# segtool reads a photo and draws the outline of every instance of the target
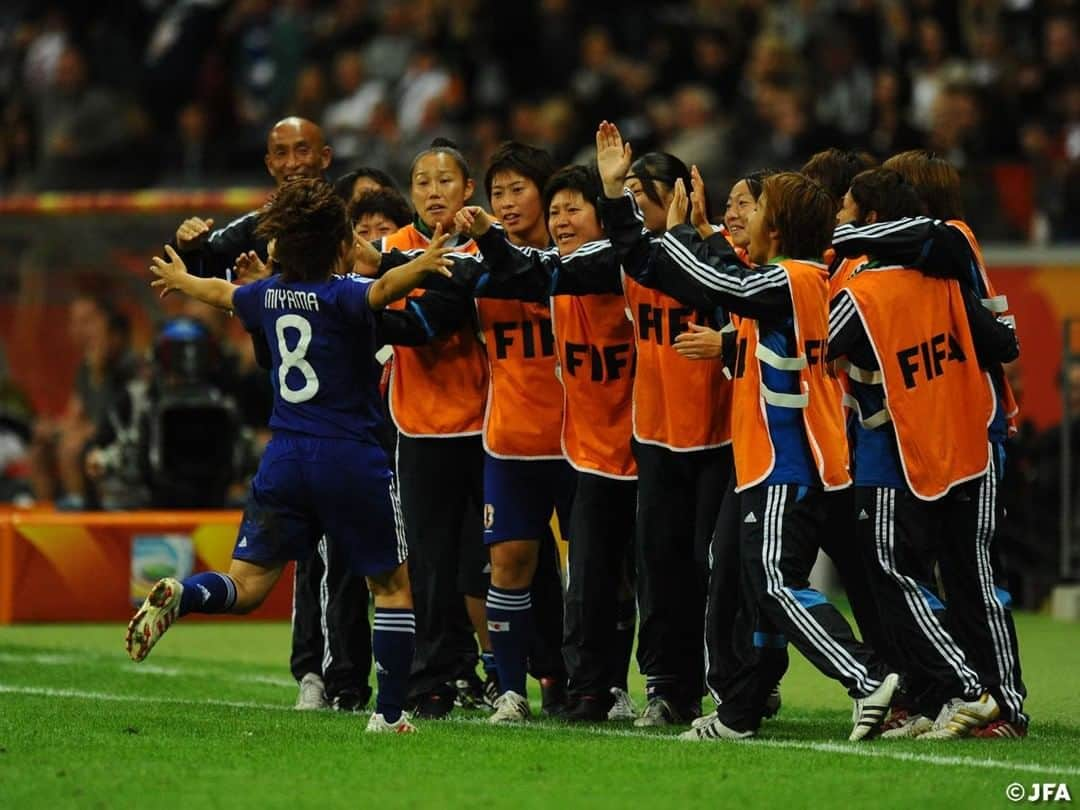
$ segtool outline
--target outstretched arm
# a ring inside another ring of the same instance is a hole
[[[175,290],[179,291],[202,302],[220,309],[233,310],[233,297],[236,287],[229,282],[218,278],[200,278],[190,274],[183,260],[171,245],[164,245],[168,260],[157,256],[153,257],[150,270],[158,277],[151,282],[151,286],[160,290],[161,298]]]
[[[725,312],[762,320],[790,317],[792,311],[792,302],[787,273],[782,266],[770,264],[747,269],[721,234],[703,241],[692,226],[680,225],[664,235],[655,263],[655,287],[687,305],[706,312],[721,309]]]
[[[884,265],[896,265],[918,269],[928,276],[955,279],[968,286],[978,286],[976,260],[965,236],[957,229],[944,222],[924,217],[915,217],[860,226],[849,224],[838,226],[834,231],[833,246],[839,258],[854,258],[865,255]]]
[[[391,303],[402,298],[421,284],[429,274],[437,273],[446,277],[452,277],[451,269],[453,262],[445,256],[453,250],[446,246],[451,234],[442,234],[441,226],[437,225],[429,245],[422,254],[408,262],[392,269],[382,275],[369,286],[367,295],[368,305],[373,310],[381,310]]]

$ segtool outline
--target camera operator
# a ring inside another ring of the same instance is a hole
[[[157,509],[224,508],[230,486],[255,464],[251,432],[243,427],[234,398],[218,378],[222,367],[222,346],[203,322],[182,316],[165,322],[155,338],[150,376],[133,378],[106,414],[86,459],[86,471],[93,482],[103,509]]]

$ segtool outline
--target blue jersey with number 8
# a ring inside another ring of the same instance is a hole
[[[271,429],[320,437],[376,441],[373,431],[383,420],[378,385],[380,370],[375,357],[375,317],[366,300],[371,279],[349,274],[318,282],[284,282],[278,275],[238,288],[234,295],[234,309],[248,331],[262,330],[268,341],[273,359],[272,378],[274,402],[270,425]]]

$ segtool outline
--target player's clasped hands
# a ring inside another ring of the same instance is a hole
[[[713,359],[720,358],[723,352],[722,343],[722,336],[720,332],[707,326],[690,322],[688,326],[688,331],[680,333],[675,339],[674,349],[680,356],[693,360]]]
[[[687,219],[689,200],[683,181],[680,177],[675,182],[673,189],[673,196],[668,210],[667,225],[667,229],[670,230],[681,224],[685,224]]]

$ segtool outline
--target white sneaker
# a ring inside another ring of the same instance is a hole
[[[521,723],[529,719],[531,715],[531,709],[527,699],[523,696],[512,691],[506,691],[495,700],[495,711],[488,719],[491,724]]]
[[[899,724],[885,730],[880,735],[881,739],[909,739],[921,736],[934,728],[933,721],[923,715],[907,715]]]
[[[402,712],[399,718],[396,722],[392,723],[387,722],[382,714],[376,712],[371,715],[366,728],[366,732],[377,733],[387,733],[402,734],[417,733],[417,728],[411,723],[407,714]]]
[[[677,737],[681,740],[693,741],[702,740],[740,740],[755,736],[753,731],[737,731],[728,727],[718,718],[717,713],[713,713],[697,719],[689,730],[682,733]],[[702,722],[706,717],[710,718],[706,722]]]
[[[607,716],[609,721],[632,721],[637,718],[638,713],[631,697],[627,691],[617,687],[611,687],[610,692],[614,697],[614,703],[609,711]]]
[[[1000,709],[993,696],[984,692],[978,699],[971,701],[956,698],[945,704],[934,722],[932,729],[920,735],[918,740],[951,740],[963,738],[977,729],[988,725],[999,717]]]
[[[882,681],[878,688],[865,698],[855,699],[853,713],[854,726],[849,736],[849,741],[855,741],[872,738],[878,734],[889,711],[893,695],[899,685],[899,675],[890,672]]]
[[[299,684],[299,693],[294,709],[302,711],[310,711],[330,708],[326,698],[323,679],[317,673],[306,673]]]
[[[718,717],[718,712],[715,710],[707,714],[694,719],[690,726],[694,729],[699,728],[708,724]]]
[[[137,662],[143,661],[152,649],[177,618],[184,585],[174,578],[164,578],[154,584],[140,608],[129,622],[125,639],[125,647],[130,657]]]

